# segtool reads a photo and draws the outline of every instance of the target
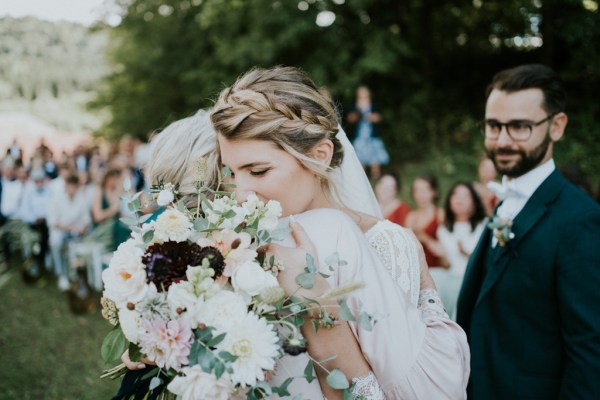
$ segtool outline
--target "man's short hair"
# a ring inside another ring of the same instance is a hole
[[[77,186],[80,184],[80,180],[78,176],[76,175],[70,175],[65,178],[65,182],[68,186],[69,184],[72,185]]]
[[[544,93],[544,101],[541,107],[551,115],[565,111],[566,103],[566,94],[562,82],[556,73],[550,68],[541,64],[526,64],[501,71],[495,75],[486,92],[486,99],[494,89],[510,93],[527,89],[538,88]]]

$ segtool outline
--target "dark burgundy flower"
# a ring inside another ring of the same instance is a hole
[[[224,268],[224,259],[220,252],[214,247],[202,247],[194,243],[168,241],[161,244],[157,242],[148,248],[142,258],[142,262],[146,265],[147,281],[154,283],[159,291],[167,290],[172,283],[177,281],[186,280],[186,271],[188,266],[197,266],[202,265],[202,261],[207,258],[211,267],[215,270],[215,277],[221,276]]]

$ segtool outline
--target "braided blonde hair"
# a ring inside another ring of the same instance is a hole
[[[173,122],[150,141],[151,148],[149,161],[145,169],[146,176],[151,185],[157,184],[160,179],[166,183],[179,184],[179,196],[186,206],[195,207],[197,203],[197,182],[203,177],[203,187],[215,189],[219,178],[219,173],[216,146],[216,136],[209,119],[209,112],[200,109],[195,115]]]
[[[331,101],[321,94],[309,76],[298,68],[290,67],[274,67],[269,69],[255,68],[244,74],[230,87],[222,91],[213,109],[211,120],[216,131],[228,140],[238,140],[249,139],[270,141],[296,158],[304,168],[309,169],[319,177],[323,186],[327,193],[337,198],[328,172],[332,169],[340,166],[343,159],[343,146],[336,137],[338,130],[338,122],[336,110]],[[333,144],[334,150],[330,165],[323,169],[323,164],[309,156],[315,145],[324,139],[329,139]]]

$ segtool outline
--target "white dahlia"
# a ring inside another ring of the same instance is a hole
[[[182,400],[195,400],[200,399],[223,400],[227,400],[234,389],[233,385],[227,374],[222,375],[218,380],[213,374],[205,373],[199,365],[182,368],[183,376],[177,376],[171,381],[167,387],[169,391],[181,397]]]
[[[187,240],[192,234],[193,225],[185,214],[176,209],[168,209],[157,217],[154,229],[154,239],[162,241],[169,241],[182,242]]]
[[[238,357],[232,364],[233,372],[231,378],[234,383],[239,384],[243,387],[256,385],[257,381],[264,381],[264,371],[272,370],[279,353],[278,337],[272,326],[267,323],[266,319],[260,318],[256,315],[252,313],[247,313],[244,317],[235,321],[236,323],[228,330],[224,339],[217,347],[218,351],[227,351]]]

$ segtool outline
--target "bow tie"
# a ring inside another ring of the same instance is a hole
[[[511,182],[503,182],[502,184],[492,181],[487,183],[487,187],[493,192],[495,193],[500,200],[504,200],[508,198],[512,198],[527,197],[526,193],[525,193],[517,187]]]

